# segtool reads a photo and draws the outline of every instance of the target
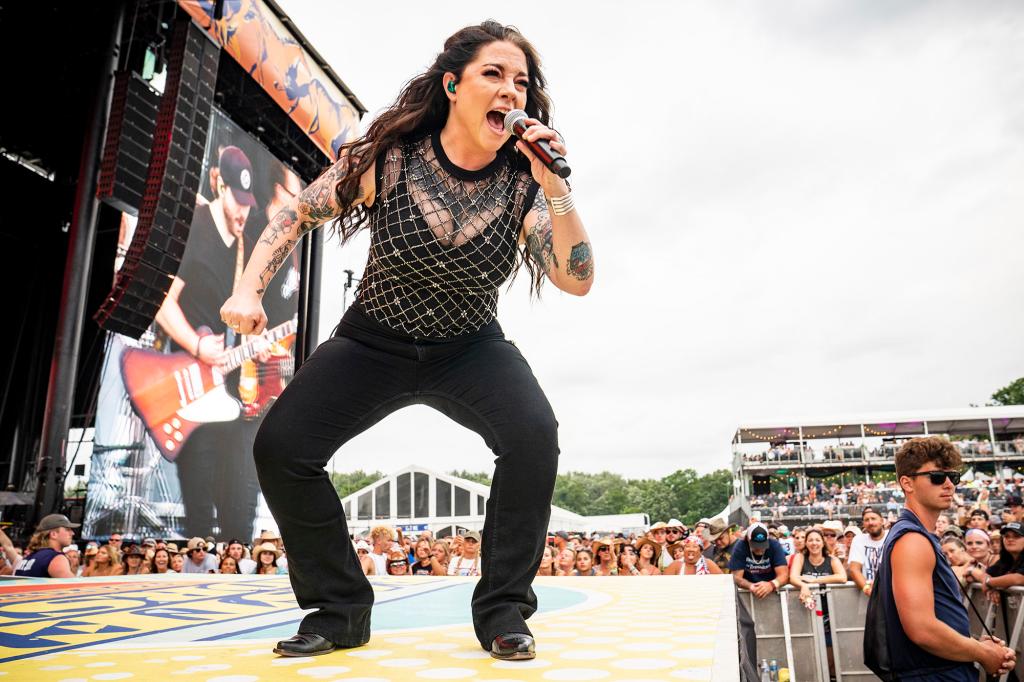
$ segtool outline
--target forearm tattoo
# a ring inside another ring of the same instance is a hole
[[[534,261],[549,273],[552,269],[557,270],[559,266],[554,252],[552,234],[552,225],[550,215],[544,198],[543,191],[538,189],[534,202],[531,209],[537,212],[538,219],[528,232],[526,238],[526,244]]]
[[[282,265],[297,242],[293,240],[288,240],[281,246],[275,249],[263,270],[259,275],[260,281],[260,287],[257,291],[258,295],[262,296],[265,292],[271,281]]]
[[[268,246],[274,246],[281,236],[286,236],[293,232],[299,220],[297,213],[289,207],[280,210],[271,220],[260,239],[259,242]]]
[[[572,247],[567,266],[567,270],[568,274],[579,280],[585,280],[590,278],[593,273],[593,263],[591,249],[589,243],[584,241]]]

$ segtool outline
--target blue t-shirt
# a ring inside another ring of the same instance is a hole
[[[48,547],[35,550],[27,557],[20,560],[14,571],[14,575],[18,576],[35,577],[50,577],[48,571],[50,563],[62,554]]]
[[[729,564],[730,572],[743,571],[743,578],[752,583],[770,581],[776,577],[775,567],[788,565],[785,551],[779,542],[773,539],[769,539],[769,548],[759,557],[752,556],[747,539],[741,539],[736,542]]]

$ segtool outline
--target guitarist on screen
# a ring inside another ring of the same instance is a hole
[[[187,243],[178,272],[155,319],[171,340],[171,350],[188,352],[205,364],[217,367],[225,364],[228,350],[239,342],[234,333],[225,329],[219,314],[220,304],[230,295],[251,251],[251,245],[245,243],[245,226],[251,210],[257,203],[252,191],[254,181],[252,164],[243,150],[235,146],[224,146],[218,155],[214,199],[208,203],[197,201]],[[213,535],[213,527],[219,527],[219,537],[251,538],[259,491],[251,450],[259,420],[245,420],[240,412],[237,418],[200,424],[180,446],[175,456],[185,512],[185,534],[191,538]],[[225,388],[230,395],[239,398],[237,373],[225,377]]]

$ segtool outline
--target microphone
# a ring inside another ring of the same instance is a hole
[[[571,169],[563,156],[550,148],[547,141],[542,139],[533,141],[523,139],[523,135],[529,127],[525,122],[528,117],[527,113],[520,109],[513,109],[507,113],[504,119],[504,126],[507,131],[524,142],[535,155],[544,163],[546,167],[561,178],[565,178],[570,175]]]

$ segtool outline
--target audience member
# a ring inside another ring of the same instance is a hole
[[[256,574],[263,575],[282,575],[286,573],[286,570],[278,565],[278,559],[281,555],[280,550],[273,544],[269,542],[264,542],[257,546],[254,550],[256,557],[257,565]]]
[[[368,556],[374,563],[374,575],[387,575],[387,558],[391,545],[395,540],[396,536],[393,527],[386,525],[379,525],[371,529],[370,534],[370,542],[372,546]]]
[[[776,540],[770,539],[767,528],[762,523],[754,523],[748,529],[745,539],[739,541],[731,557],[729,566],[736,586],[748,590],[758,598],[763,598],[776,591],[783,585],[789,582],[789,571],[784,550]]]
[[[388,575],[408,575],[409,563],[407,554],[403,546],[404,543],[400,542],[388,553],[387,567]]]
[[[593,555],[590,549],[582,548],[576,552],[576,561],[575,568],[572,573],[573,576],[595,576],[597,573],[593,565]]]
[[[664,575],[698,575],[721,574],[721,569],[713,562],[702,555],[703,543],[700,537],[696,535],[690,535],[683,541],[672,545],[680,547],[682,555],[666,568]]]
[[[595,559],[594,574],[600,576],[604,576],[617,575],[617,567],[616,563],[617,557],[612,539],[608,538],[603,538],[592,541],[591,548],[592,555]]]
[[[149,572],[149,568],[145,561],[145,553],[143,549],[137,545],[132,544],[127,546],[123,554],[124,566],[123,575],[142,575]]]
[[[26,548],[24,557],[19,560],[12,573],[16,576],[43,578],[68,578],[75,577],[68,558],[62,551],[71,544],[74,536],[74,529],[81,526],[71,522],[66,516],[59,514],[49,514],[40,520]]]
[[[229,574],[240,575],[241,573],[237,560],[233,555],[226,553],[220,560],[218,570],[219,573],[224,574]]]
[[[415,543],[414,550],[414,560],[408,572],[413,575],[446,575],[446,567],[441,564],[436,557],[433,551],[430,540],[426,538],[421,538]]]
[[[166,546],[156,548],[149,564],[149,572],[152,574],[177,573],[171,567],[172,562],[170,553]]]
[[[636,541],[636,545],[638,557],[636,567],[641,575],[661,575],[661,570],[657,564],[661,549],[660,545],[653,539],[645,536]]]
[[[480,568],[479,545],[481,537],[478,531],[468,531],[462,538],[462,554],[451,559],[448,566],[448,575],[471,576],[480,576]]]
[[[108,543],[99,547],[96,552],[90,564],[83,570],[82,577],[116,576],[122,574],[122,564],[119,550]]]
[[[240,574],[253,574],[256,569],[256,562],[252,559],[248,557],[248,551],[241,541],[232,538],[228,543],[226,549],[226,554],[234,558]]]
[[[71,544],[64,548],[63,552],[68,559],[72,574],[76,577],[80,576],[82,570],[81,561],[81,554],[77,544]]]
[[[354,543],[356,554],[359,560],[363,573],[368,576],[373,575],[377,575],[376,568],[376,562],[370,555],[371,546],[364,540],[360,539]]]
[[[725,521],[718,517],[710,521],[707,538],[713,544],[703,552],[705,557],[712,560],[724,573],[729,573],[729,563],[735,547],[735,541]]]
[[[850,548],[849,559],[849,577],[865,595],[870,596],[872,586],[881,558],[885,535],[882,516],[874,509],[869,507],[862,511],[862,523],[864,532],[854,538]]]
[[[800,590],[800,600],[809,610],[817,610],[819,601],[810,591],[809,585],[838,584],[846,583],[847,577],[846,572],[839,558],[825,554],[825,542],[822,531],[814,528],[806,532],[803,551],[794,558],[790,582]],[[821,607],[830,674],[835,676],[835,667],[832,649],[832,635],[830,625],[830,618],[827,600],[821,599]]]
[[[213,573],[217,572],[219,563],[216,557],[209,554],[206,540],[201,537],[194,537],[189,540],[185,551],[186,559],[183,563],[182,573]]]

